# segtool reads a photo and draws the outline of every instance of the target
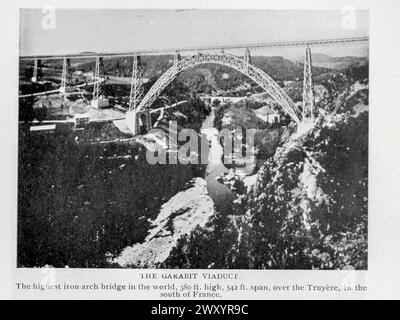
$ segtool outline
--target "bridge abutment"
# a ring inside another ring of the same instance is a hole
[[[134,110],[128,110],[125,115],[125,118],[126,124],[131,134],[136,135],[137,133],[137,124],[136,111]]]
[[[128,110],[126,113],[126,124],[130,132],[134,135],[140,134],[144,134],[149,131],[152,127],[150,110],[147,109],[145,110],[138,111],[134,110]]]

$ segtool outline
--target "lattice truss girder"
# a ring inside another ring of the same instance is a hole
[[[69,58],[64,58],[63,61],[63,69],[62,74],[61,87],[64,88],[72,85],[72,74],[71,63]]]
[[[243,59],[233,55],[222,53],[208,53],[204,54],[200,53],[178,61],[159,78],[150,89],[140,103],[137,110],[150,107],[159,95],[175,78],[180,72],[200,64],[213,63],[225,65],[234,69],[244,74],[250,78],[263,88],[266,92],[270,94],[291,118],[298,123],[300,122],[300,112],[291,99],[283,89],[270,77],[262,70],[250,64],[250,56],[246,57]]]

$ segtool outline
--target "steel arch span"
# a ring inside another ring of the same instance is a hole
[[[176,59],[174,65],[165,72],[153,85],[141,101],[136,110],[139,111],[142,109],[150,107],[160,94],[176,77],[180,73],[195,66],[208,63],[219,64],[229,67],[238,71],[245,75],[254,81],[268,93],[296,123],[300,123],[300,112],[291,99],[287,94],[273,79],[260,69],[250,64],[247,59],[243,59],[233,55],[224,53],[200,53],[180,60]]]

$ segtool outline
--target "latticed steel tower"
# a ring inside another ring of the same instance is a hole
[[[36,82],[39,78],[40,77],[42,72],[41,71],[41,60],[39,59],[35,59],[34,62],[34,66],[33,70],[32,81]]]
[[[61,85],[61,89],[65,89],[67,87],[71,86],[72,82],[72,73],[70,59],[68,58],[64,58],[63,63],[63,67]]]
[[[302,116],[303,120],[309,119],[314,120],[315,109],[314,102],[314,96],[312,76],[312,68],[311,53],[311,49],[307,45],[304,65],[303,100],[303,105]]]
[[[177,50],[174,55],[173,65],[175,69],[175,72],[179,72],[178,67],[178,63],[181,59],[181,56],[178,50]]]
[[[143,95],[143,77],[141,65],[141,60],[140,56],[135,55],[133,58],[133,66],[132,71],[131,86],[130,97],[129,106],[129,110],[133,110],[136,109],[140,102]]]
[[[98,100],[99,98],[100,97],[104,95],[104,91],[103,89],[102,82],[105,78],[104,73],[104,69],[103,58],[98,56],[97,58],[96,56],[96,62],[94,80],[95,81],[94,85],[93,96],[93,100]]]
[[[251,63],[251,57],[249,48],[246,48],[245,54],[244,57],[245,68],[248,69],[248,67]]]

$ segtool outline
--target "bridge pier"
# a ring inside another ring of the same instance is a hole
[[[246,48],[245,55],[244,54],[244,59],[245,69],[248,70],[249,66],[251,63],[251,57],[249,48]]]
[[[130,97],[129,106],[129,110],[135,110],[138,106],[142,97],[143,93],[143,76],[141,68],[141,60],[140,56],[135,55],[133,58],[132,72],[131,85]]]
[[[134,110],[128,110],[125,115],[126,126],[127,126],[130,132],[134,135],[138,134],[137,133],[137,120],[136,111]]]
[[[306,51],[304,63],[304,69],[303,92],[303,96],[302,119],[304,121],[308,120],[310,121],[314,121],[315,112],[314,97],[313,85],[312,74],[312,68],[311,51],[310,46],[307,46]]]
[[[68,58],[64,58],[63,61],[63,67],[61,83],[60,92],[63,94],[74,91],[74,89],[75,88],[71,87],[72,83],[72,72],[71,68],[70,59]]]
[[[42,72],[41,71],[41,60],[39,59],[35,59],[34,62],[33,74],[31,80],[33,82],[37,82],[39,79]]]
[[[174,55],[174,58],[173,65],[175,69],[176,74],[179,70],[178,69],[178,64],[181,59],[181,56],[178,50],[177,50]]]
[[[96,58],[96,62],[94,78],[95,83],[94,84],[93,94],[93,98],[91,102],[91,106],[96,109],[104,108],[109,106],[109,100],[105,97],[103,88],[102,83],[105,79],[104,74],[104,69],[103,58],[98,56]]]

